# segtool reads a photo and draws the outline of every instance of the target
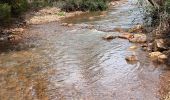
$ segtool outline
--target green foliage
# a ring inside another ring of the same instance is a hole
[[[89,11],[106,10],[108,6],[107,3],[108,0],[66,0],[63,2],[62,0],[63,3],[61,8],[63,8],[61,9],[68,12],[69,11],[73,11],[78,10],[85,11],[89,10]]]
[[[11,11],[13,15],[17,15],[25,11],[28,7],[28,5],[27,0],[2,0],[4,1],[0,1],[1,4],[6,4],[6,3],[11,6]]]
[[[28,6],[27,0],[18,0],[18,2],[12,2],[11,8],[12,6],[12,12],[13,14],[17,14],[17,15],[27,10]]]
[[[166,9],[166,13],[167,11],[170,15],[170,0],[166,0],[165,5]]]
[[[7,4],[0,4],[0,22],[9,22],[10,21],[11,13],[11,6],[10,6]]]
[[[32,2],[31,5],[33,8],[39,8],[47,6],[52,6],[52,3],[48,1],[44,0],[38,1],[40,0],[36,0]]]

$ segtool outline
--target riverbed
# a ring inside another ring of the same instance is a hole
[[[140,44],[134,44],[124,39],[116,38],[110,41],[104,41],[101,37],[107,34],[117,35],[122,34],[113,30],[116,28],[127,29],[139,24],[143,24],[143,16],[140,12],[141,10],[133,0],[129,0],[118,6],[112,7],[108,10],[104,12],[95,12],[85,13],[69,18],[61,20],[61,22],[54,22],[38,25],[30,25],[24,34],[23,39],[20,43],[14,44],[9,43],[4,45],[4,44],[0,46],[0,100],[158,100],[162,99],[167,92],[170,76],[170,72],[167,66],[162,64],[156,64],[149,59],[147,52],[141,50]],[[124,58],[132,54],[136,54],[139,59],[139,61],[132,63],[127,62]],[[61,25],[61,23],[70,23],[74,25],[70,27]],[[139,48],[135,50],[129,50],[128,48],[135,45]]]

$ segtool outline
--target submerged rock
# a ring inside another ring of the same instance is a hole
[[[68,24],[70,23],[62,23],[61,26],[65,26],[72,27],[74,25],[72,23]]]
[[[129,50],[136,50],[138,47],[134,45],[134,46],[129,47]]]
[[[122,33],[126,30],[120,27],[115,27],[113,31],[118,32],[120,32]]]
[[[132,39],[131,37],[129,40],[129,41],[135,43],[145,43],[147,40],[147,36],[144,34],[134,34]]]
[[[118,37],[111,34],[109,34],[102,37],[104,40],[109,40],[117,38]]]
[[[93,20],[95,18],[93,17],[89,17],[89,20]]]
[[[125,58],[127,62],[128,61],[138,61],[138,59],[136,55],[131,55]]]

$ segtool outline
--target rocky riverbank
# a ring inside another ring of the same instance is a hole
[[[77,15],[79,15],[83,13],[88,13],[88,11],[86,12],[79,11],[69,12],[65,12],[60,9],[61,8],[53,7],[43,7],[45,8],[37,9],[32,9],[28,11],[23,14],[18,18],[14,18],[12,21],[12,23],[2,26],[0,26],[0,43],[13,42],[15,43],[17,41],[19,42],[22,38],[22,34],[24,33],[27,28],[27,26],[32,25],[43,24],[51,22],[58,21],[58,22],[63,19],[66,18],[73,17]],[[119,5],[124,3],[127,0],[122,0],[118,1],[114,1],[110,2],[109,6],[119,6]],[[66,26],[72,26],[72,24],[65,25],[63,24],[61,25]],[[103,15],[104,17],[106,13],[102,13],[101,18]],[[91,17],[88,19],[93,19],[93,17]]]
[[[170,67],[170,34],[169,36],[170,28],[169,30],[170,26],[168,22],[161,24],[150,33],[153,35],[153,38],[151,42],[152,44],[152,51],[157,52],[159,52],[158,56],[160,53],[161,53],[165,55],[167,56],[162,56],[163,58],[167,58],[166,59],[165,63],[169,65]]]
[[[27,26],[31,25],[47,23],[55,21],[59,21],[64,18],[72,17],[79,14],[85,13],[86,12],[78,11],[68,13],[66,12],[62,12],[59,8],[53,7],[46,7],[38,10],[37,11],[32,9],[32,10],[27,12],[20,17],[18,18],[13,19],[12,22],[12,23],[5,25],[0,27],[0,41],[1,45],[3,43],[16,43],[20,41],[21,41],[23,33],[24,33],[27,28]]]

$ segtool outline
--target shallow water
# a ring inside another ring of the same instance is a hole
[[[158,65],[151,62],[146,53],[139,49],[132,51],[128,50],[129,47],[136,44],[129,43],[127,40],[121,39],[115,39],[111,41],[104,41],[101,37],[110,31],[117,27],[125,28],[125,29],[142,22],[142,16],[139,12],[139,8],[131,1],[128,1],[119,6],[111,8],[106,12],[104,12],[105,16],[100,16],[103,12],[92,13],[86,14],[63,20],[62,22],[73,23],[77,25],[70,27],[61,26],[58,22],[54,22],[41,25],[34,25],[30,27],[24,37],[26,38],[20,44],[7,44],[1,46],[0,61],[0,100],[71,100],[159,100],[167,92],[170,76],[170,72],[165,65]],[[134,53],[139,57],[139,61],[135,63],[131,63],[126,62],[125,57]],[[89,25],[94,25],[94,29],[81,28],[84,26],[88,26]],[[121,34],[117,32],[109,32],[111,34]],[[89,19],[92,15],[95,19]]]

